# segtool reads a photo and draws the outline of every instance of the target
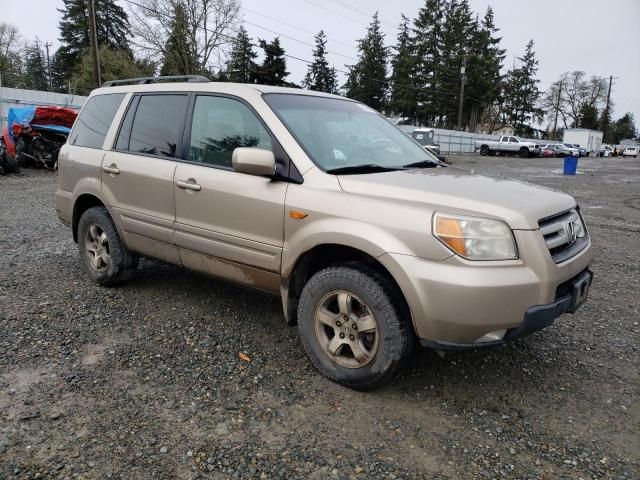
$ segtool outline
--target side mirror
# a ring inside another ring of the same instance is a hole
[[[259,176],[273,176],[276,171],[276,161],[273,152],[263,149],[247,147],[239,147],[234,149],[232,156],[232,164],[233,168],[236,172]]]

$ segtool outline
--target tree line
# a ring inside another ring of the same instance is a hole
[[[597,129],[610,124],[607,141],[612,142],[637,135],[633,115],[628,113],[614,123],[606,106],[608,80],[578,71],[564,73],[546,92],[540,91],[534,41],[530,40],[510,65],[505,64],[506,55],[491,6],[480,16],[472,11],[468,0],[426,0],[413,20],[403,14],[393,46],[388,46],[378,13],[374,14],[364,35],[357,43],[357,60],[340,71],[328,61],[328,38],[322,30],[316,35],[310,59],[289,57],[277,36],[271,39],[252,39],[240,20],[241,7],[238,0],[124,0],[126,10],[114,0],[94,0],[101,69],[103,80],[141,76],[201,74],[215,80],[294,87],[346,95],[408,123],[446,128],[461,128],[474,132],[481,124],[489,131],[506,124],[512,125],[517,133],[526,136],[543,136],[565,128],[578,127]],[[42,40],[24,41],[14,26],[0,22],[0,69],[4,86],[86,94],[94,87],[86,0],[63,0],[59,25],[60,48],[48,56]],[[307,72],[299,86],[288,79],[287,60],[307,62]],[[346,80],[340,85],[338,72],[344,73]],[[462,106],[460,90],[464,80],[464,92]],[[539,124],[547,125],[541,130],[535,128]]]

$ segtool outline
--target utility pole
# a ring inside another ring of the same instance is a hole
[[[562,91],[563,83],[564,82],[560,81],[558,89],[558,94],[556,106],[555,111],[554,127],[553,128],[552,140],[556,140],[556,133],[558,116],[559,110],[559,106],[561,99],[561,95]]]
[[[96,87],[100,87],[102,83],[101,80],[100,63],[98,46],[95,7],[94,0],[87,0],[88,10],[90,42],[91,44],[94,81]]]
[[[467,58],[464,54],[463,60],[463,64],[461,68],[461,83],[460,94],[458,114],[458,130],[462,130],[462,115],[463,111],[464,93],[464,89],[466,78],[465,71],[466,73],[466,62]]]
[[[44,44],[46,50],[47,62],[47,70],[48,80],[49,90],[51,93],[52,89],[52,80],[51,73],[50,56],[49,49],[52,45],[49,41]]]
[[[607,98],[606,106],[603,115],[602,125],[603,137],[603,144],[605,141],[608,126],[609,116],[610,99],[613,77],[614,76],[610,76],[609,80],[609,84]]]

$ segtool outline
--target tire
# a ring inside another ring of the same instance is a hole
[[[519,152],[520,159],[521,158],[529,158],[529,149],[525,148],[521,148]]]
[[[92,280],[97,283],[104,286],[113,286],[121,283],[131,278],[137,267],[138,257],[127,249],[122,242],[108,210],[104,207],[94,207],[85,211],[81,216],[78,227],[78,246],[81,259]]]
[[[356,390],[370,390],[388,383],[402,371],[415,346],[415,337],[409,314],[401,295],[391,281],[374,271],[359,265],[326,268],[316,273],[305,285],[298,306],[298,327],[302,343],[312,363],[318,371],[333,381]],[[335,340],[340,344],[333,357],[328,351]],[[376,329],[363,333],[364,329],[373,325]],[[356,359],[356,351],[360,352],[361,359]],[[346,313],[350,319],[345,323]],[[343,336],[344,340],[338,339],[339,334]],[[348,300],[340,301],[345,295]],[[353,325],[360,325],[359,331]],[[321,315],[325,321],[318,320]]]
[[[489,149],[487,145],[482,145],[480,148],[480,155],[482,156],[486,156],[490,154]]]

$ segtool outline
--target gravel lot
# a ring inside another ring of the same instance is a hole
[[[551,327],[506,347],[449,354],[443,358],[429,349],[418,351],[409,370],[386,388],[370,393],[356,393],[325,380],[309,365],[294,328],[286,327],[278,299],[154,261],[142,261],[138,278],[123,287],[107,289],[92,284],[82,270],[70,231],[56,220],[52,202],[57,180],[52,172],[28,170],[25,175],[0,178],[0,478],[119,478],[123,479],[206,478],[584,478],[640,478],[639,340],[640,324],[640,160],[581,158],[579,176],[562,177],[560,160],[481,157],[452,158],[455,164],[482,172],[524,179],[574,194],[582,205],[595,248],[595,280],[587,304],[575,315],[565,315]]]

